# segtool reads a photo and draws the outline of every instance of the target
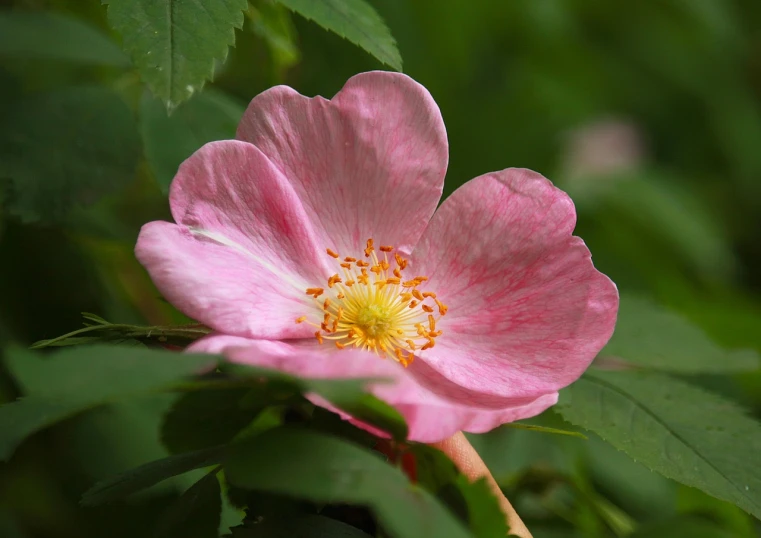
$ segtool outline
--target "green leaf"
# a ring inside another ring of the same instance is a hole
[[[672,538],[682,536],[692,538],[737,538],[736,535],[718,526],[710,520],[705,520],[695,517],[686,517],[685,516],[665,521],[646,524],[637,528],[636,532],[628,536],[631,538]]]
[[[76,19],[50,12],[16,12],[0,12],[0,56],[6,56],[24,58],[45,58],[100,65],[108,65],[120,67],[126,67],[130,65],[129,59],[125,56],[116,44],[98,30]]]
[[[171,456],[145,464],[106,480],[99,482],[83,494],[81,503],[86,506],[93,506],[122,498],[147,488],[169,478],[192,470],[219,464],[223,458],[224,447],[214,447],[214,448]]]
[[[218,359],[210,355],[182,354],[134,347],[94,346],[68,350],[43,358],[24,350],[11,350],[8,354],[8,368],[18,374],[18,380],[29,396],[0,407],[0,460],[6,460],[22,440],[33,433],[85,410],[124,398],[170,388],[176,382],[216,363]]]
[[[220,485],[215,472],[210,472],[187,490],[162,514],[156,527],[155,538],[162,538],[176,537],[181,538],[218,538],[221,512],[222,506]]]
[[[406,439],[408,429],[403,416],[392,406],[365,392],[364,387],[371,382],[382,382],[384,379],[340,379],[336,380],[316,379],[302,379],[291,376],[279,371],[232,364],[223,364],[221,369],[234,375],[279,383],[280,399],[284,400],[291,397],[296,393],[314,393],[321,396],[340,409],[363,421],[373,425],[390,434],[397,440]]]
[[[254,419],[260,411],[260,407],[250,408],[241,404],[242,400],[252,390],[245,388],[232,388],[226,389],[203,390],[187,393],[180,396],[165,417],[161,430],[162,442],[170,452],[177,453],[201,449],[224,444],[228,442]]]
[[[301,515],[293,518],[278,520],[268,520],[250,527],[243,527],[231,529],[233,538],[371,538],[368,534],[354,527],[342,522],[319,515]]]
[[[659,370],[689,373],[723,373],[757,370],[761,364],[757,353],[751,350],[726,351],[714,343],[699,329],[673,312],[660,307],[645,299],[622,294],[616,329],[609,343],[600,353],[602,358],[609,357],[620,358],[632,363]]]
[[[734,404],[706,391],[659,373],[591,371],[561,393],[561,400],[556,409],[569,421],[595,432],[610,443],[644,465],[684,484],[698,488],[713,496],[734,503],[757,517],[761,517],[761,467],[747,464],[757,460],[761,451],[761,424],[753,420]]]
[[[11,189],[8,210],[26,221],[41,220],[59,220],[75,205],[85,206],[94,202],[104,195],[115,192],[129,184],[134,178],[140,151],[139,135],[131,112],[118,95],[108,89],[95,87],[77,87],[33,95],[13,105],[0,123],[0,176],[11,178]]]
[[[465,502],[467,509],[467,517],[473,536],[479,538],[488,538],[506,536],[509,531],[505,516],[498,502],[487,481],[483,478],[473,482],[469,481],[465,476],[459,475],[455,483]]]
[[[297,13],[359,46],[383,63],[398,71],[402,71],[402,60],[393,37],[384,22],[372,6],[363,0],[324,0],[317,2],[310,0],[276,0],[289,9]]]
[[[408,483],[407,479],[401,471],[388,465],[376,454],[342,440],[314,432],[282,428],[267,432],[233,446],[225,463],[226,475],[231,483],[240,487],[277,493],[305,499],[315,502],[346,503],[365,505],[374,510],[382,524],[392,536],[400,538],[418,538],[422,536],[435,536],[439,538],[463,538],[471,536],[456,519],[427,492]]]
[[[225,60],[229,46],[235,42],[235,28],[241,28],[244,20],[243,12],[247,7],[247,0],[110,0],[108,8],[109,23],[122,35],[124,48],[132,57],[144,80],[155,95],[162,100],[170,111],[204,85],[205,81],[213,77],[214,64]]]
[[[211,141],[234,138],[238,124],[245,109],[242,105],[223,93],[212,89],[208,89],[177,108],[170,116],[158,100],[146,93],[142,99],[140,116],[141,130],[146,157],[154,172],[157,182],[164,193],[168,193],[170,184],[180,164],[203,145]]]

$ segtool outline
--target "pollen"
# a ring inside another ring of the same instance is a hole
[[[444,333],[437,322],[447,313],[447,306],[432,292],[418,289],[429,280],[427,276],[403,274],[409,262],[391,244],[375,247],[373,239],[368,239],[363,250],[344,257],[330,248],[326,249],[327,254],[334,259],[339,272],[327,278],[327,287],[309,287],[305,292],[314,298],[314,311],[296,319],[297,323],[305,322],[317,328],[314,336],[320,345],[330,340],[337,350],[356,348],[371,352],[382,358],[389,358],[406,367],[413,362],[417,354],[434,347],[436,339]]]

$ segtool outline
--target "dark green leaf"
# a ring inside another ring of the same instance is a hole
[[[232,529],[232,538],[371,538],[368,534],[345,523],[318,515],[303,515],[281,520],[268,520],[247,528],[238,528]]]
[[[353,444],[318,433],[284,428],[270,431],[232,447],[225,465],[226,474],[231,483],[240,487],[289,495],[317,502],[344,503],[366,505],[375,511],[384,527],[394,536],[401,538],[418,538],[422,536],[435,536],[439,538],[463,538],[471,536],[454,517],[425,491],[410,485],[401,471],[389,466],[377,455]]]
[[[91,346],[84,348],[71,348],[43,358],[25,350],[11,350],[8,354],[8,367],[18,375],[18,380],[29,396],[15,402],[0,407],[0,459],[7,459],[19,443],[30,434],[87,409],[128,397],[169,388],[176,382],[216,363],[215,356],[182,354],[131,347],[105,346]]]
[[[211,472],[193,485],[181,495],[179,499],[163,513],[156,528],[155,538],[217,538],[222,507],[220,485],[215,472]]]
[[[570,422],[591,430],[644,465],[666,476],[738,505],[757,517],[761,516],[761,467],[747,464],[756,460],[761,452],[761,425],[750,418],[731,402],[683,382],[658,373],[613,372],[590,371],[570,387],[561,392],[561,402],[556,409]]]
[[[126,186],[134,177],[140,150],[139,135],[131,112],[118,95],[105,88],[79,87],[34,95],[12,106],[0,124],[0,177],[5,176],[11,179],[11,194],[7,209],[27,221],[61,219],[73,205],[87,205]]]
[[[361,47],[380,61],[398,71],[402,71],[402,60],[397,48],[396,43],[389,30],[381,18],[371,5],[363,0],[325,0],[318,2],[310,0],[277,0],[283,5],[357,45]]]
[[[79,20],[51,12],[2,12],[0,16],[0,56],[8,56],[26,58],[46,58],[101,65],[111,65],[121,67],[129,66],[129,60],[116,45],[104,34]]]
[[[244,20],[243,12],[247,7],[247,0],[110,0],[108,10],[109,23],[122,34],[124,47],[130,54],[141,75],[154,94],[171,110],[202,88],[206,80],[212,78],[215,63],[224,61],[229,47],[235,40],[235,28],[241,28]]]
[[[148,463],[96,484],[83,494],[81,501],[83,505],[92,506],[122,498],[147,488],[169,478],[192,470],[219,464],[223,458],[223,448],[218,446],[213,448],[184,454],[175,455]]]
[[[227,95],[209,88],[176,109],[170,117],[159,101],[147,94],[142,98],[140,119],[142,134],[146,156],[155,174],[157,181],[163,192],[167,193],[171,182],[180,164],[204,144],[211,141],[234,138],[237,127],[245,108]]]
[[[673,538],[682,536],[692,538],[737,538],[735,535],[719,527],[713,522],[693,517],[682,517],[662,522],[646,524],[638,528],[636,532],[629,534],[630,538]]]
[[[626,361],[658,370],[691,373],[714,373],[749,371],[758,369],[761,364],[757,353],[751,350],[726,351],[714,343],[699,329],[676,314],[658,306],[647,300],[632,296],[622,295],[616,330],[608,345],[601,351],[601,356],[620,358]]]
[[[177,453],[201,449],[224,444],[228,442],[254,419],[261,409],[242,407],[241,400],[252,390],[244,388],[204,390],[182,394],[165,417],[161,430],[162,441],[170,452]]]

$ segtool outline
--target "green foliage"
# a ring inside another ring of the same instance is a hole
[[[44,220],[60,220],[73,206],[91,204],[102,196],[122,189],[133,180],[140,151],[139,135],[131,112],[119,96],[107,89],[96,87],[77,87],[35,94],[15,104],[0,122],[0,176],[11,178],[11,193],[7,206],[9,212],[18,215],[25,221]]]
[[[255,418],[262,409],[259,405],[246,405],[245,398],[250,393],[258,390],[245,388],[230,388],[204,390],[186,393],[179,398],[165,416],[161,431],[162,442],[170,452],[175,453],[197,450],[227,443]]]
[[[145,153],[163,193],[168,193],[169,186],[181,163],[204,144],[211,141],[234,138],[238,123],[242,116],[244,109],[242,105],[220,92],[209,89],[186,102],[169,115],[159,101],[153,99],[147,94],[142,97],[140,112],[140,121]]]
[[[223,450],[221,446],[202,450],[175,455],[148,463],[96,484],[84,493],[81,500],[83,505],[90,506],[101,504],[123,498],[147,488],[169,478],[192,470],[210,466],[220,463],[223,458]],[[192,496],[185,501],[192,502]],[[208,486],[198,486],[204,489]]]
[[[666,476],[738,505],[757,517],[761,516],[761,468],[746,465],[761,453],[761,424],[751,419],[733,403],[691,385],[658,373],[630,373],[593,371],[564,391],[558,410],[568,421],[593,431],[637,461]]]
[[[316,2],[309,0],[276,0],[286,7],[317,23],[326,29],[331,31],[361,47],[380,61],[398,71],[402,71],[402,60],[397,48],[395,41],[386,25],[371,5],[363,0],[327,0]]]
[[[167,509],[160,519],[155,532],[156,538],[217,538],[222,506],[220,484],[213,470],[185,491],[174,504]]]
[[[0,459],[6,460],[22,440],[29,435],[64,419],[91,408],[124,398],[169,388],[179,380],[214,364],[217,360],[211,355],[181,355],[145,349],[110,346],[92,346],[87,348],[64,350],[51,359],[43,359],[30,353],[18,350],[10,352],[8,358],[11,369],[23,369],[23,375],[18,379],[25,387],[29,395],[20,400],[0,407],[0,428],[4,433],[0,440]]]
[[[412,487],[401,472],[388,466],[376,455],[348,442],[320,433],[290,429],[276,429],[232,447],[225,464],[226,473],[231,483],[242,488],[270,491],[318,502],[363,504],[371,507],[377,514],[382,524],[395,538],[418,538],[422,536],[435,536],[443,538],[467,537],[470,533],[424,490]]]
[[[622,295],[616,330],[609,343],[599,354],[603,357],[620,358],[632,363],[657,370],[690,373],[717,373],[750,371],[758,369],[761,364],[758,354],[752,350],[728,351],[715,344],[699,329],[674,313],[660,307],[647,300],[628,295]]]
[[[0,17],[0,57],[4,56],[33,59],[38,58],[124,67],[129,66],[129,60],[117,45],[105,35],[77,19],[49,12],[1,12]]]
[[[229,46],[235,43],[235,28],[241,28],[243,21],[243,12],[247,6],[246,0],[121,0],[110,0],[108,7],[109,22],[122,36],[124,48],[128,51],[146,83],[170,111],[201,89],[206,81],[212,77],[215,63],[225,60]]]
[[[306,515],[282,520],[266,521],[248,527],[236,528],[232,529],[232,538],[372,538],[368,534],[354,527],[336,520],[317,515]]]

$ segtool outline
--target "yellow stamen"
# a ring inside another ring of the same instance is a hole
[[[389,253],[394,251],[394,246],[384,245],[376,248],[384,254],[379,257],[372,239],[368,239],[363,254],[367,261],[350,256],[341,258],[335,250],[326,249],[327,254],[336,260],[342,271],[327,278],[327,288],[307,288],[306,293],[316,299],[325,294],[321,301],[315,301],[315,307],[322,317],[320,323],[309,322],[320,329],[313,334],[320,344],[330,339],[338,350],[351,347],[372,352],[382,358],[391,358],[406,368],[415,358],[414,352],[434,348],[435,340],[444,332],[436,325],[448,309],[432,292],[421,292],[416,288],[429,278],[423,275],[403,281],[402,274],[409,262],[397,252],[393,254],[395,265],[392,270]],[[428,298],[432,298],[438,308],[438,315],[434,316],[434,306],[425,303]],[[296,323],[304,323],[310,316],[298,317]]]

